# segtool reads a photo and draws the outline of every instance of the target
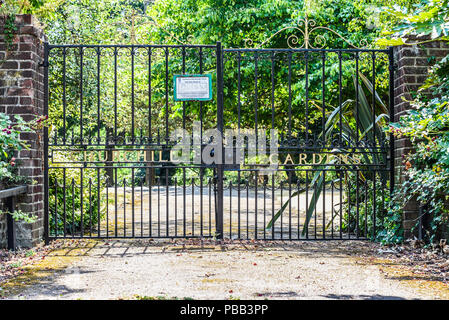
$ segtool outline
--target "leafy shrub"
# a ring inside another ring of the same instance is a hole
[[[359,191],[358,196],[354,183],[348,190],[344,206],[344,212],[342,228],[343,232],[349,232],[352,234],[364,235],[366,229],[366,235],[373,240],[383,243],[399,243],[403,240],[402,231],[402,221],[401,206],[396,202],[391,201],[391,197],[388,188],[386,177],[379,176],[376,180],[376,190],[382,190],[382,192],[377,192],[373,198],[373,180],[366,181],[366,183],[359,178]],[[376,220],[373,219],[373,204],[375,204]],[[352,173],[351,181],[355,179],[355,175]],[[400,197],[400,194],[394,194],[393,197]],[[357,203],[360,205],[357,212]]]
[[[411,102],[411,108],[406,116],[401,117],[399,122],[391,125],[390,131],[398,137],[409,137],[416,152],[404,156],[403,163],[407,179],[399,186],[397,192],[403,196],[397,198],[403,205],[415,197],[419,202],[427,207],[427,212],[431,217],[430,228],[427,232],[428,240],[433,241],[440,236],[439,231],[443,225],[447,227],[449,218],[449,209],[447,205],[449,198],[449,93],[448,89],[449,81],[448,75],[449,65],[449,55],[433,67],[431,74],[423,88],[431,90],[434,97],[429,100],[427,96],[421,95]]]
[[[15,123],[11,120],[9,116],[3,113],[0,113],[0,184],[5,187],[18,184],[26,179],[17,175],[17,161],[15,157],[15,153],[27,147],[27,146],[24,142],[20,140],[20,132],[29,132],[33,130],[30,127],[20,116],[16,116],[16,120]]]

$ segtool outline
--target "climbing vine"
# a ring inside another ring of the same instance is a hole
[[[4,37],[5,41],[6,49],[7,52],[11,50],[13,44],[14,34],[16,31],[17,33],[17,27],[15,23],[15,15],[10,14],[6,16],[5,20],[4,29]]]

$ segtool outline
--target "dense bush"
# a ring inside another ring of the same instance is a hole
[[[449,97],[448,93],[449,81],[448,76],[449,72],[449,56],[446,56],[441,62],[434,67],[426,87],[432,86],[436,97],[429,100],[421,95],[411,102],[411,109],[406,116],[401,117],[399,123],[392,124],[391,131],[398,137],[409,137],[416,152],[404,156],[403,162],[406,172],[407,180],[398,187],[397,193],[402,196],[396,198],[403,204],[407,203],[412,197],[416,196],[418,201],[423,205],[427,205],[426,212],[431,215],[430,228],[427,235],[430,241],[442,235],[438,232],[442,226],[447,226],[449,215],[448,204],[449,197]]]
[[[28,122],[25,121],[18,115],[13,118],[4,113],[0,113],[0,187],[4,188],[30,182],[27,178],[18,174],[18,167],[21,161],[16,159],[18,152],[29,147],[25,142],[20,139],[20,134],[23,132],[32,132],[36,130],[41,129],[46,121],[43,116]]]
[[[446,56],[438,63],[433,66],[426,82],[411,102],[411,110],[396,123],[391,123],[389,131],[397,137],[408,137],[411,141],[415,152],[405,155],[403,161],[406,177],[405,181],[398,185],[391,203],[391,213],[399,216],[404,205],[414,197],[423,205],[426,205],[430,228],[426,229],[426,239],[432,242],[444,234],[440,232],[444,227],[447,236],[449,209],[447,205],[449,198],[449,79],[449,56]],[[390,23],[386,27],[395,37],[391,39],[383,39],[381,43],[389,45],[404,44],[404,38],[409,35],[428,36],[432,40],[448,41],[449,23],[449,2],[445,0],[425,0],[419,2],[411,8],[397,8],[389,12],[392,18]]]

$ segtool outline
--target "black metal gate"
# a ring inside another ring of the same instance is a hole
[[[218,43],[214,45],[46,45],[45,55],[46,111],[52,123],[45,133],[45,221],[46,239],[67,238],[142,238],[210,237],[240,239],[364,239],[376,236],[376,225],[385,215],[385,202],[393,185],[392,139],[381,128],[392,115],[393,105],[392,87],[393,69],[392,50],[344,49],[225,49]],[[173,76],[178,74],[208,74],[212,76],[214,98],[209,101],[176,101],[173,97]],[[225,140],[211,149],[211,155],[220,154],[221,161],[210,163],[193,159],[214,142],[208,129],[216,129]],[[175,163],[171,157],[174,146],[185,147],[186,134],[189,138],[188,160]],[[173,136],[174,129],[185,129],[184,137]]]

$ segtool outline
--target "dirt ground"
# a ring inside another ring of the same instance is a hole
[[[242,299],[449,299],[449,287],[446,278],[437,279],[415,272],[413,264],[402,263],[393,250],[366,241],[305,241],[297,242],[269,241],[265,242],[249,241],[228,241],[220,243],[203,240],[151,241],[135,241],[115,240],[110,242],[100,241],[61,241],[57,248],[47,257],[30,268],[24,267],[24,276],[11,279],[0,284],[3,297],[7,299]]]

